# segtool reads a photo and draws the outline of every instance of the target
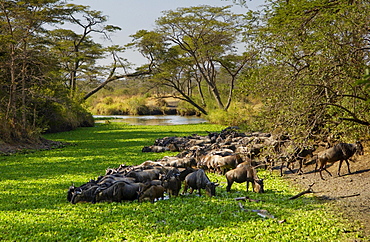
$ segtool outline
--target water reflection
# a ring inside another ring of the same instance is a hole
[[[94,115],[94,118],[110,118],[109,120],[113,122],[123,122],[128,123],[132,125],[168,125],[191,124],[195,124],[208,122],[205,119],[194,116],[167,115],[154,115],[142,116],[120,115],[107,115],[109,116],[101,115]],[[98,120],[95,122],[99,122],[102,123],[106,121],[102,120]]]

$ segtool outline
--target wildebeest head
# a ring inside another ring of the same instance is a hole
[[[70,202],[73,204],[75,204],[79,202],[90,202],[94,203],[95,202],[95,198],[96,192],[99,187],[100,186],[94,186],[86,190],[82,190],[81,188],[76,188],[74,192],[71,194],[73,194]]]
[[[72,194],[70,202],[73,204],[75,204],[80,201],[81,196],[82,192],[80,189],[76,189],[76,190],[72,192]]]
[[[142,148],[142,152],[151,152],[152,151],[151,147],[145,146]]]
[[[206,185],[205,189],[206,193],[209,197],[216,196],[216,187],[220,184],[213,182],[208,182]]]
[[[364,151],[363,148],[364,150],[363,146],[360,141],[356,141],[356,153],[359,155],[363,155],[364,153]]]
[[[263,179],[255,179],[254,182],[254,187],[253,185],[254,192],[259,193],[264,193],[264,188]]]
[[[72,198],[76,188],[75,189],[74,183],[73,185],[69,187],[69,189],[67,193],[67,199],[70,203],[72,199]]]

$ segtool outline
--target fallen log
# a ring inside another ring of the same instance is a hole
[[[291,200],[292,200],[297,198],[305,194],[310,193],[314,193],[313,189],[312,191],[312,186],[316,183],[311,183],[313,184],[310,184],[308,189],[302,192],[298,193],[298,194],[293,196],[288,199]]]
[[[349,195],[345,196],[341,196],[337,198],[339,199],[343,198],[356,197],[354,196],[358,196],[362,195],[358,193],[356,194]]]
[[[253,210],[245,209],[243,205],[239,202],[239,206],[243,211],[248,212],[253,212],[258,213],[256,214],[263,218],[273,218],[271,219],[275,218],[274,216],[268,213],[268,211],[263,209],[261,210],[257,209],[259,210],[251,209]]]
[[[261,200],[252,199],[246,196],[244,197],[238,197],[234,199],[237,201],[247,201],[248,200],[250,202],[260,202]]]

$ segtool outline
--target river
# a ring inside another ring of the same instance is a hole
[[[143,116],[121,115],[94,115],[94,118],[99,119],[95,122],[99,122],[101,123],[106,121],[108,117],[111,122],[123,122],[128,123],[132,125],[170,125],[189,124],[193,124],[204,123],[209,122],[202,118],[194,116],[167,115],[149,115]],[[98,120],[103,118],[105,120]]]

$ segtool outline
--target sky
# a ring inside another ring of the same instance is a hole
[[[105,24],[119,26],[122,30],[115,33],[111,36],[112,42],[105,41],[97,37],[94,37],[96,42],[98,42],[104,45],[118,45],[123,46],[131,41],[130,35],[131,35],[142,29],[148,30],[152,30],[155,24],[155,20],[164,15],[161,11],[170,10],[175,10],[180,7],[186,7],[203,5],[220,6],[233,5],[233,1],[221,0],[71,0],[68,2],[75,4],[79,4],[92,7],[89,9],[102,11],[103,15],[108,15],[108,20]],[[138,52],[128,51],[122,56],[132,63],[137,67],[147,62]],[[251,9],[257,9],[259,5],[263,4],[264,0],[247,0],[247,6]],[[246,13],[246,8],[238,6],[234,6],[231,10],[236,13]]]

